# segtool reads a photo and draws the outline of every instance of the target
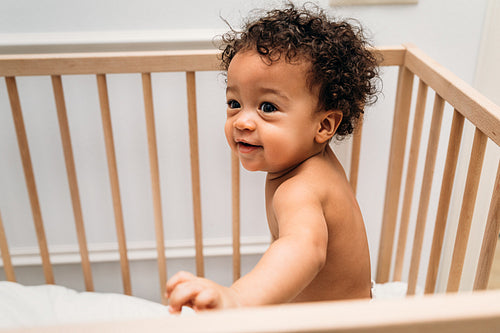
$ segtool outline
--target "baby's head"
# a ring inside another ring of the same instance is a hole
[[[305,79],[311,90],[319,86],[318,111],[340,110],[343,116],[335,136],[340,139],[352,133],[357,122],[363,114],[364,106],[373,103],[376,99],[377,89],[374,80],[378,77],[377,60],[364,36],[361,28],[344,21],[336,21],[331,19],[319,8],[313,5],[305,5],[300,9],[289,3],[285,9],[275,9],[256,19],[247,22],[242,32],[232,31],[223,36],[222,67],[226,72],[234,56],[241,51],[257,51],[266,62],[272,63],[283,59],[290,63],[306,61],[311,63],[308,75]]]

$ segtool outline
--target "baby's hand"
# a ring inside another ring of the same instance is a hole
[[[180,313],[183,306],[188,306],[192,308],[196,311],[227,308],[238,306],[235,293],[228,288],[219,285],[207,279],[197,277],[190,273],[182,271],[173,276],[167,283],[166,288],[166,295],[169,300],[169,311],[172,313]]]

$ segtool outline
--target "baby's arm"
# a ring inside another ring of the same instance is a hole
[[[285,183],[276,191],[273,200],[273,212],[279,227],[279,237],[272,244],[252,271],[237,281],[229,288],[224,287],[205,279],[195,277],[189,273],[181,272],[167,282],[167,295],[170,300],[170,305],[173,312],[178,312],[184,304],[198,310],[282,303],[291,301],[310,283],[319,272],[325,263],[328,238],[327,228],[320,200],[312,189],[306,186],[295,183],[289,185]]]

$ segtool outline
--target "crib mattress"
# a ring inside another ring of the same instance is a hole
[[[14,282],[0,281],[0,328],[13,328],[88,322],[111,321],[128,319],[154,318],[170,316],[167,306],[136,297],[113,293],[85,292],[79,292],[62,286],[52,285],[26,286]],[[400,282],[395,282],[384,284],[375,284],[372,290],[374,299],[400,298],[405,296],[407,284]],[[184,307],[181,315],[189,315],[194,313],[192,309]]]
[[[150,301],[135,297],[111,293],[80,292],[61,286],[54,285],[24,286],[17,283],[0,281],[0,328],[24,327],[85,322],[110,321],[124,319],[133,319],[159,317],[170,315],[166,306]]]

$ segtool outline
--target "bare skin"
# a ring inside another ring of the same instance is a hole
[[[339,110],[318,110],[318,89],[307,86],[305,79],[309,64],[305,61],[289,63],[282,60],[268,64],[253,50],[237,53],[228,70],[227,100],[228,106],[225,133],[231,149],[237,153],[243,166],[250,171],[258,170],[267,172],[266,187],[266,209],[269,228],[273,237],[273,242],[252,271],[237,281],[230,287],[225,287],[186,272],[180,272],[167,281],[167,291],[171,312],[179,312],[182,306],[190,306],[197,310],[219,309],[244,306],[252,306],[281,303],[366,298],[370,298],[370,260],[364,224],[359,208],[341,165],[328,144],[343,117]]]
[[[274,239],[279,239],[284,231],[278,221],[287,215],[297,214],[293,208],[295,199],[295,205],[312,207],[310,212],[302,213],[312,217],[316,208],[317,219],[309,219],[309,223],[304,226],[309,232],[313,233],[311,241],[316,243],[322,235],[327,234],[326,244],[321,246],[322,251],[326,250],[326,256],[322,268],[314,278],[292,301],[296,302],[363,298],[370,297],[370,290],[371,286],[369,253],[364,224],[355,198],[341,166],[331,149],[328,145],[323,152],[310,158],[295,169],[282,177],[276,178],[268,177],[266,184],[267,211],[270,230]],[[318,215],[321,210],[323,216]]]

